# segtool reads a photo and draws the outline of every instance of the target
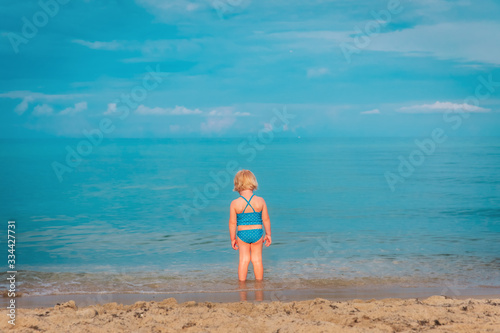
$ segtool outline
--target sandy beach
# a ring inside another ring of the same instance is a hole
[[[29,309],[18,309],[15,328],[7,322],[6,309],[1,309],[0,331],[5,332],[174,332],[180,331],[193,332],[391,332],[425,331],[430,330],[434,332],[500,332],[500,298],[482,299],[475,298],[455,299],[444,296],[433,296],[425,298],[399,299],[395,298],[363,300],[357,299],[346,301],[332,301],[320,298],[304,301],[282,302],[237,302],[221,303],[192,301],[180,303],[173,297],[159,301],[140,301],[130,305],[115,303],[78,307],[73,300],[51,307],[44,307]]]

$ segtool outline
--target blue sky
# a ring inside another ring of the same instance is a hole
[[[466,0],[379,1],[315,0],[310,1],[190,0],[139,0],[133,1],[57,0],[29,1],[3,0],[1,17],[0,137],[83,137],[83,131],[98,128],[101,119],[110,118],[116,128],[108,137],[227,137],[244,136],[269,127],[275,109],[286,111],[295,116],[279,135],[289,136],[429,136],[435,127],[443,128],[449,136],[497,136],[500,123],[500,83],[500,44],[500,3],[486,0],[480,3]],[[450,111],[464,119],[458,127],[442,118]],[[353,51],[347,60],[345,49]],[[32,24],[37,32],[25,27]]]

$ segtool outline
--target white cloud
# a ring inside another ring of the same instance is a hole
[[[329,73],[329,69],[324,67],[320,68],[311,68],[307,70],[307,77],[309,78],[313,78],[323,76]]]
[[[80,98],[87,95],[81,94],[55,94],[53,95],[35,92],[27,91],[12,91],[4,93],[0,93],[0,98],[21,99],[21,103],[16,106],[14,110],[18,115],[22,115],[29,108],[29,104],[36,101],[42,101],[46,102],[60,100],[66,100],[71,99]]]
[[[145,115],[181,115],[200,114],[203,112],[198,109],[189,109],[185,107],[181,106],[175,106],[175,108],[165,108],[157,107],[151,108],[143,105],[139,105],[135,111],[136,114]]]
[[[373,36],[368,47],[365,49],[380,51],[400,52],[412,56],[416,55],[421,56],[431,55],[442,59],[454,59],[465,61],[500,64],[500,58],[498,55],[500,52],[500,23],[491,21],[482,21],[478,22],[465,22],[443,23],[432,25],[421,25],[408,29],[398,31],[394,31]]]
[[[158,52],[171,54],[172,52],[183,53],[196,52],[201,50],[198,44],[202,39],[191,38],[189,39],[178,39],[174,38],[172,39],[163,39],[139,41],[135,40],[124,40],[102,41],[96,41],[94,42],[82,40],[72,40],[72,42],[85,46],[92,49],[109,50],[117,50],[140,51],[145,55],[153,55],[158,53]]]
[[[176,115],[195,114],[201,114],[202,112],[202,111],[198,109],[194,109],[194,110],[186,108],[182,106],[177,106],[173,109],[171,109],[171,114]]]
[[[225,15],[235,13],[241,11],[251,3],[251,0],[192,0],[188,1],[184,0],[171,0],[167,1],[163,0],[136,0],[137,4],[145,8],[159,19],[169,24],[175,21],[181,21],[185,20],[185,14],[191,15],[194,11],[201,12],[211,12],[214,14],[220,14]]]
[[[87,47],[92,49],[107,50],[117,50],[121,48],[122,47],[121,43],[115,40],[108,42],[96,41],[92,42],[78,39],[72,40],[73,43],[79,44]]]
[[[250,116],[250,112],[243,112],[237,111],[235,112],[233,107],[221,107],[213,109],[206,115],[211,116]]]
[[[175,106],[174,108],[152,107],[148,107],[144,105],[139,105],[135,111],[136,114],[143,115],[189,115],[202,114],[208,117],[244,117],[252,115],[248,112],[239,111],[235,111],[234,107],[230,107],[226,106],[213,108],[207,112],[197,108],[193,109],[190,109],[183,106]],[[116,111],[116,104],[110,103],[107,110],[104,114],[110,114]]]
[[[29,96],[25,97],[24,97],[21,103],[17,105],[14,111],[18,114],[21,115],[27,110],[29,106],[29,102],[33,102],[33,98]]]
[[[35,92],[27,91],[12,91],[4,93],[0,93],[0,98],[20,99],[29,98],[33,100],[46,100],[44,101],[61,100],[79,98],[87,95],[82,94],[55,94],[53,95]]]
[[[431,104],[413,105],[415,106],[402,107],[398,109],[399,112],[408,113],[442,113],[448,111],[452,111],[469,112],[467,113],[476,112],[490,112],[491,110],[489,109],[464,103],[460,104],[449,102],[438,102]]]
[[[369,43],[360,50],[382,51],[399,53],[406,56],[430,56],[442,59],[453,59],[464,62],[476,62],[490,64],[500,64],[500,33],[500,22],[483,20],[468,22],[461,21],[424,25],[418,25],[411,28],[370,35]],[[313,31],[289,31],[265,34],[256,32],[254,37],[272,39],[275,45],[283,46],[284,49],[300,49],[305,50],[309,53],[335,53],[340,51],[338,44],[342,43],[353,44],[353,30],[337,31],[311,30]],[[422,14],[428,14],[430,9],[440,14],[440,10],[436,10],[436,1],[426,0],[427,4],[422,7]],[[444,12],[459,4],[446,1],[439,1],[445,5]],[[466,5],[466,1],[461,1]]]
[[[117,109],[117,104],[115,103],[108,103],[107,109],[104,113],[104,115],[109,115],[115,113]]]
[[[34,107],[33,115],[38,116],[50,115],[53,113],[53,109],[50,105],[46,104],[39,104]]]
[[[145,40],[146,41],[126,40],[115,40],[107,42],[105,41],[96,41],[94,42],[82,40],[73,40],[72,42],[85,46],[92,49],[101,50],[108,50],[115,51],[120,50],[135,51],[140,52],[141,56],[122,59],[121,61],[125,63],[134,63],[158,61],[163,61],[166,56],[184,58],[190,56],[198,56],[202,50],[201,39],[192,38],[188,39],[173,39]]]
[[[181,11],[188,10],[189,5],[197,5],[192,2],[187,4],[185,0],[172,0],[168,1],[160,0],[135,0],[138,4],[152,9],[157,11],[157,13],[163,11],[167,12],[170,11],[179,10]]]
[[[75,114],[79,112],[83,111],[87,109],[87,102],[79,102],[74,105],[74,107],[69,107],[63,110],[58,114],[60,115],[64,115],[71,114],[69,115]]]
[[[360,114],[379,114],[381,113],[379,109],[374,109],[372,110],[371,110],[360,112]]]

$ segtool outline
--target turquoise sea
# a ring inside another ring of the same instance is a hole
[[[4,236],[0,243],[7,267],[7,220],[16,220],[16,258],[19,290],[27,295],[46,295],[105,292],[118,293],[171,293],[229,291],[238,289],[237,276],[238,253],[230,248],[228,229],[229,202],[236,197],[231,185],[235,169],[246,168],[255,172],[260,187],[256,194],[266,199],[271,217],[273,244],[264,250],[265,279],[269,288],[303,289],[349,287],[379,288],[383,286],[452,288],[500,287],[500,138],[450,138],[435,147],[432,153],[414,153],[410,170],[400,167],[401,159],[408,162],[412,152],[421,151],[412,138],[277,138],[264,143],[243,139],[169,139],[155,140],[127,139],[105,140],[80,159],[66,162],[67,148],[78,149],[78,139],[1,140],[1,181],[0,208]],[[54,161],[66,168],[59,180],[54,169]],[[399,180],[391,187],[386,178],[388,171]]]

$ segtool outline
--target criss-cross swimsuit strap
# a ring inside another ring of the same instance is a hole
[[[253,212],[257,212],[255,210],[250,203],[251,199],[253,198],[254,194],[253,193],[249,200],[248,200],[244,197],[240,195],[247,203],[247,204],[242,212],[245,212],[246,208],[250,205],[251,209],[252,207]]]

